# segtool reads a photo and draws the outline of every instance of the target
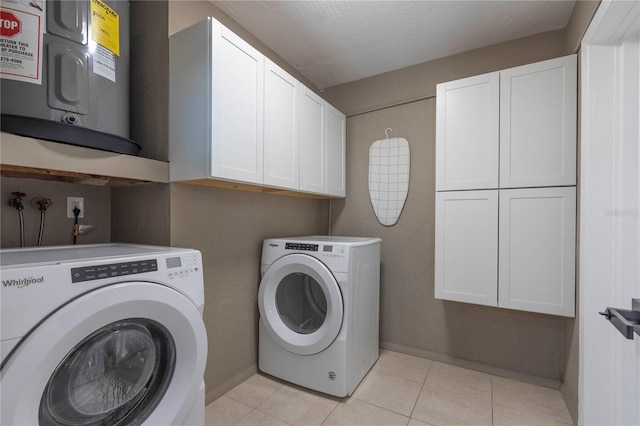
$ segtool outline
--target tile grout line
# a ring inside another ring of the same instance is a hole
[[[239,420],[234,423],[234,425],[237,425],[241,423],[243,419],[244,419],[248,416],[254,411],[256,411],[255,407],[254,409],[253,407],[252,410],[248,413],[240,418]]]
[[[493,375],[490,375],[490,386],[491,414],[491,423],[493,426],[495,422],[494,413],[493,393]]]
[[[344,401],[345,397],[343,397],[329,413],[322,422],[321,425],[324,425],[328,419],[333,413]],[[348,398],[347,396],[346,398]]]
[[[413,407],[409,417],[410,420],[413,419],[413,413],[414,413],[421,395],[423,391],[430,373],[433,366],[433,360],[429,365],[429,367],[426,374],[416,400]]]
[[[233,388],[222,395],[235,401],[240,403],[253,409],[257,409],[259,405],[260,405],[265,401],[269,399],[272,396],[285,385],[282,384],[274,390],[259,403],[254,407],[243,401],[228,394],[239,386],[247,382],[251,377]],[[260,375],[257,372],[256,375]],[[263,377],[265,376],[260,376]]]

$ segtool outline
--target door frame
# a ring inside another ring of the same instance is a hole
[[[640,7],[637,2],[621,1],[602,1],[582,41],[581,49],[582,91],[581,118],[580,227],[579,353],[578,416],[579,424],[639,424],[640,414],[637,398],[640,393],[640,335],[633,341],[626,340],[599,312],[609,307],[630,309],[632,297],[640,297],[640,209],[640,161],[638,137],[638,100],[640,96],[638,85],[638,35]]]

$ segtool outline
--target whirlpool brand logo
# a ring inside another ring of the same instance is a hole
[[[28,277],[20,279],[2,280],[3,287],[12,287],[21,288],[26,287],[32,284],[44,283],[44,276],[39,277]]]

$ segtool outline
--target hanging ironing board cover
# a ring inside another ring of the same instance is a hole
[[[408,141],[403,138],[388,138],[372,143],[369,152],[369,193],[372,206],[378,220],[383,226],[393,226],[399,219],[409,190],[410,153]]]

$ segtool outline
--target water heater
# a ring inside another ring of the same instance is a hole
[[[129,2],[125,0],[3,0],[0,12],[1,130],[19,135],[133,155],[139,154],[140,146],[129,139]]]

